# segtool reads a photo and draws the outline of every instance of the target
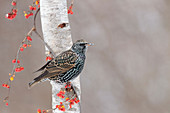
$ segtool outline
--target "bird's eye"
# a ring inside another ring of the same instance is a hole
[[[78,44],[81,46],[85,46],[85,44]]]

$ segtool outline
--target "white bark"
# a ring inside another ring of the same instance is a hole
[[[70,25],[68,24],[68,26],[63,28],[57,28],[57,26],[63,23],[70,23],[69,22],[68,18],[67,9],[67,1],[65,0],[40,0],[40,7],[41,21],[43,34],[45,42],[50,46],[55,53],[57,55],[63,51],[67,50],[71,47],[72,43],[71,34]],[[61,87],[64,87],[64,85],[62,85],[58,84],[53,81],[51,81],[52,89],[52,108],[55,108],[57,104],[58,106],[60,101],[61,103],[63,100],[57,97],[56,94],[60,91]],[[76,88],[76,91],[78,94],[80,100],[80,81],[79,77],[72,82],[73,84]],[[73,107],[77,108],[70,111],[68,111],[70,113],[80,113],[80,108],[78,108],[78,104],[74,106]],[[57,113],[63,112],[64,111],[59,111],[58,109],[52,112]],[[47,48],[46,50],[48,51]],[[66,111],[67,113],[67,109]]]

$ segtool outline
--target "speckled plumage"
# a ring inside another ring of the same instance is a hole
[[[42,71],[42,74],[34,79],[33,81],[29,83],[29,87],[30,87],[42,81],[49,80],[54,80],[59,83],[65,83],[72,80],[78,76],[81,72],[84,66],[84,63],[86,58],[85,54],[87,47],[91,45],[91,43],[87,43],[87,42],[81,39],[82,40],[77,40],[70,49],[60,54],[54,59],[46,63],[43,67],[36,71]]]

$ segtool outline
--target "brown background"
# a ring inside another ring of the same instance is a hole
[[[170,113],[170,36],[169,30],[170,28],[170,4],[169,0],[88,0],[75,1],[74,10],[74,15],[70,15],[73,40],[83,38],[90,42],[95,43],[95,46],[89,48],[87,55],[87,59],[85,68],[81,75],[82,99],[82,113]],[[33,74],[31,73],[45,63],[44,46],[34,33],[33,38],[32,47],[23,52],[20,57],[21,61],[25,68],[25,71],[18,73],[13,83],[10,96],[9,107],[4,106],[2,101],[8,91],[4,88],[0,87],[0,113],[36,113],[37,108],[48,109],[51,105],[51,87],[48,81],[36,86],[29,90],[28,89],[28,84],[37,74]],[[5,83],[8,79],[8,74],[11,70],[13,66],[11,62],[15,56],[18,46],[32,25],[32,18],[28,19],[29,20],[24,19],[22,11],[28,9],[28,5],[30,5],[32,1],[24,0],[18,0],[18,4],[19,12],[17,18],[12,21],[10,21],[4,18],[5,14],[10,10],[10,0],[0,0],[0,73],[0,84]],[[41,30],[39,17],[37,19],[39,22],[39,31]]]

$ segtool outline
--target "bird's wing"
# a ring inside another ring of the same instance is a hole
[[[71,68],[75,66],[75,63],[78,58],[77,54],[70,50],[66,51],[60,54],[54,59],[48,62],[42,67],[36,71],[35,72],[41,71],[45,71],[46,70],[49,74],[47,75],[52,76],[53,74],[51,73],[55,73],[55,76],[59,74],[60,73],[64,73],[71,69]]]
[[[77,54],[70,50],[69,50],[67,51],[66,51],[62,53],[59,55],[54,59],[46,66],[46,70],[50,73],[64,73],[66,72],[75,66],[75,63],[78,58]]]
[[[47,62],[44,66],[37,70],[38,71],[32,72],[35,73],[41,71],[43,71],[46,67],[52,60],[51,60]]]
[[[35,72],[47,70],[49,73],[57,73],[55,72],[59,73],[63,73],[67,71],[73,67],[75,66],[75,61],[76,61],[78,57],[77,58],[77,54],[70,50],[66,51],[60,54],[54,59],[50,61],[49,61],[42,67],[36,71]]]

